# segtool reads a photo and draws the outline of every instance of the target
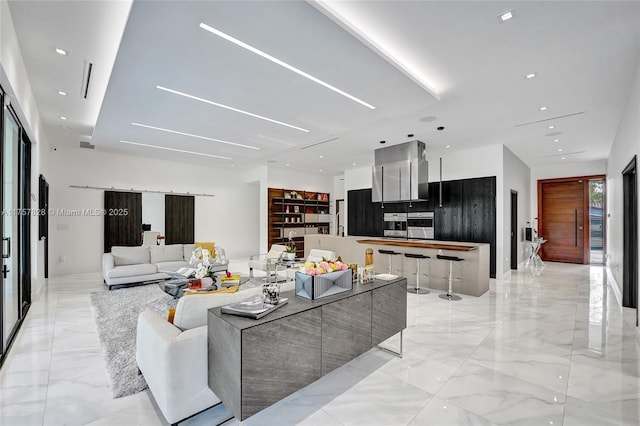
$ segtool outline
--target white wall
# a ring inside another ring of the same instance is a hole
[[[634,155],[640,155],[640,96],[640,67],[639,65],[635,80],[629,92],[629,97],[620,121],[612,147],[606,164],[607,178],[607,248],[608,256],[607,265],[615,280],[616,292],[620,295],[622,291],[623,225],[623,202],[622,171],[632,159]]]
[[[45,164],[46,155],[45,154],[48,144],[35,99],[21,53],[7,0],[0,0],[0,84],[11,97],[11,104],[30,138],[32,143],[31,184],[32,204],[33,209],[38,206],[38,177]],[[38,238],[38,218],[34,216],[31,221],[31,239],[30,243],[31,255],[31,283],[33,300],[44,285],[44,245]]]
[[[211,167],[178,163],[89,150],[60,148],[51,154],[48,178],[50,186],[50,208],[55,209],[98,209],[104,206],[103,190],[69,188],[69,185],[84,185],[100,187],[131,188],[142,190],[150,190],[215,194],[215,197],[197,196],[195,202],[195,239],[201,241],[215,241],[216,245],[224,248],[229,257],[247,256],[259,252],[260,212],[260,195],[258,185],[246,182],[249,178],[241,171],[224,171],[224,179],[211,173]],[[76,273],[100,271],[103,248],[103,216],[75,216],[53,215],[50,219],[49,247],[50,251],[50,277]]]
[[[498,192],[502,191],[503,203],[503,221],[497,223],[497,227],[502,227],[503,238],[501,243],[498,243],[498,247],[502,246],[502,256],[504,259],[503,269],[502,273],[510,270],[511,226],[511,190],[517,191],[517,223],[518,237],[517,262],[521,263],[528,253],[529,245],[524,243],[524,228],[527,222],[531,220],[529,216],[530,212],[530,178],[531,172],[528,166],[522,161],[506,147],[504,147],[503,154],[503,186],[496,188]]]

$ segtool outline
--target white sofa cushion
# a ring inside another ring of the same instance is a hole
[[[173,324],[178,327],[184,330],[207,325],[207,311],[208,309],[240,301],[262,293],[262,287],[258,286],[253,288],[241,289],[235,293],[199,294],[184,296],[180,298],[177,305]]]
[[[173,244],[171,245],[162,245],[150,246],[150,256],[151,262],[156,264],[161,262],[178,261],[184,261],[184,248],[182,244]]]
[[[114,258],[114,265],[117,266],[127,265],[148,264],[150,263],[150,258],[149,247],[135,246],[131,247],[115,246],[110,250]]]
[[[154,274],[158,272],[156,265],[148,263],[142,264],[128,265],[118,266],[106,272],[106,278],[110,279],[151,274]]]
[[[159,262],[155,263],[159,271],[175,271],[180,268],[186,267],[190,267],[191,266],[187,262],[177,260],[179,261],[175,261]]]

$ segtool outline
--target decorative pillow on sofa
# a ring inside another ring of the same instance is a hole
[[[150,252],[151,263],[167,262],[174,261],[183,261],[183,244],[174,244],[172,245],[163,245],[149,246]]]
[[[120,246],[113,246],[111,249],[111,253],[114,259],[114,265],[116,266],[141,264],[150,263],[149,247],[137,246],[128,247]]]
[[[216,258],[215,243],[213,242],[195,242],[195,249],[199,248],[206,249],[208,250],[212,258]]]

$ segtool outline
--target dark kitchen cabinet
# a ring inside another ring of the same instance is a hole
[[[383,214],[384,210],[380,202],[372,203],[372,189],[348,190],[347,223],[347,231],[348,235],[359,236],[383,236]]]
[[[435,240],[466,241],[462,238],[463,196],[462,192],[463,182],[460,180],[443,182],[442,187],[442,207],[435,208]],[[436,200],[439,200],[439,187],[435,192]]]
[[[467,179],[462,182],[462,227],[461,240],[465,241],[483,243],[490,243],[490,254],[491,264],[490,271],[491,277],[495,277],[496,271],[496,177],[487,177],[485,178]]]

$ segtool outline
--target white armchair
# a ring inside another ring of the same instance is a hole
[[[262,293],[261,285],[234,293],[228,293],[184,296],[178,302],[173,324],[169,323],[165,318],[150,310],[143,312],[138,316],[136,350],[137,363],[161,412],[170,424],[175,424],[187,418],[219,403],[220,399],[208,388],[207,309],[236,302]]]
[[[273,244],[271,248],[267,254],[259,254],[250,256],[249,265],[250,277],[253,278],[253,270],[255,269],[267,272],[268,275],[271,271],[271,266],[273,262],[278,260],[282,255],[287,248],[285,245]]]

